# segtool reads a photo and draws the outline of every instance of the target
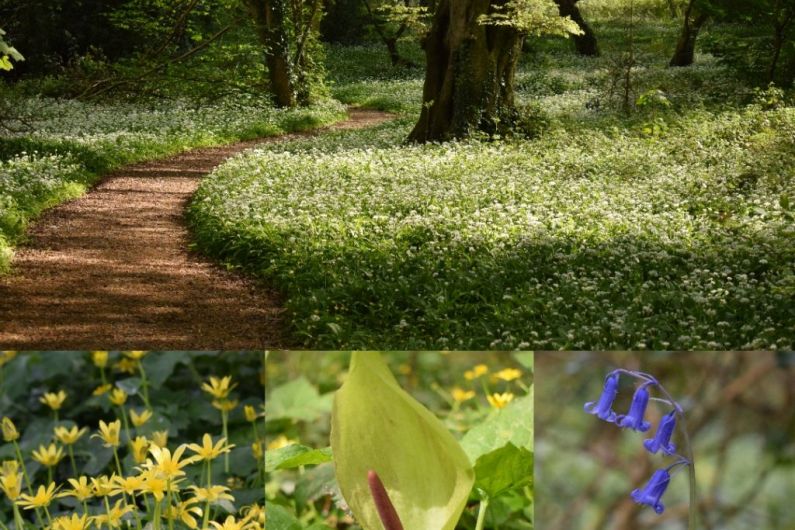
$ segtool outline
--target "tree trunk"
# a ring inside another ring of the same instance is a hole
[[[421,115],[408,140],[417,142],[438,141],[464,137],[477,130],[491,134],[498,130],[500,121],[514,112],[514,80],[523,40],[522,34],[510,27],[479,24],[478,18],[488,13],[492,5],[503,5],[506,0],[439,0],[431,28],[423,43],[427,61]]]
[[[578,25],[583,32],[583,35],[572,35],[574,42],[576,51],[581,55],[586,56],[597,56],[600,54],[596,37],[593,31],[585,21],[576,4],[579,0],[555,0],[559,11],[560,16],[564,17],[568,16]]]
[[[675,52],[669,64],[672,67],[683,67],[692,65],[694,58],[695,46],[698,34],[701,28],[708,18],[707,14],[699,13],[694,5],[695,0],[691,0],[685,11],[683,28],[677,43]]]
[[[276,105],[280,107],[292,107],[296,105],[296,98],[292,80],[291,66],[289,54],[289,43],[286,28],[287,8],[283,0],[245,0],[254,20],[260,40],[264,47],[271,89]]]

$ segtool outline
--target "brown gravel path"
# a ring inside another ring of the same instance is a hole
[[[95,349],[263,349],[289,346],[282,333],[281,306],[278,294],[235,272],[231,272],[188,250],[189,236],[183,213],[201,178],[228,157],[262,143],[283,141],[323,130],[188,151],[169,158],[125,167],[106,176],[94,189],[81,198],[63,204],[45,213],[30,230],[30,241],[17,249],[12,275],[0,278],[0,349],[32,350]],[[325,129],[353,129],[375,125],[393,117],[383,112],[351,109],[350,119]]]

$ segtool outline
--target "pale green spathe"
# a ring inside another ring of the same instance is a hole
[[[453,530],[464,508],[474,481],[474,474],[468,458],[456,440],[435,416],[400,387],[379,353],[367,352],[353,352],[347,380],[336,393],[332,416],[331,443],[339,486],[357,521],[366,530],[383,530],[368,485],[367,474],[370,469],[378,473],[406,530]]]

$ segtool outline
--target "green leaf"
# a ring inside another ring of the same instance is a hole
[[[267,526],[268,530],[302,530],[301,524],[288,510],[283,507],[273,503],[266,503],[265,507]]]
[[[326,413],[330,412],[333,396],[329,394],[321,396],[316,388],[303,377],[299,378],[274,389],[267,404],[267,416],[269,421],[285,418],[310,422],[316,420]]]
[[[148,381],[150,388],[155,389],[159,389],[162,385],[172,374],[177,364],[181,363],[186,364],[190,363],[189,356],[189,352],[179,351],[170,351],[166,352],[159,352],[151,354],[144,358],[143,365]]]
[[[332,459],[332,453],[331,448],[315,449],[298,444],[293,444],[274,450],[268,452],[266,460],[266,472],[271,472],[278,469],[289,469],[307,465],[315,465],[331,461]]]
[[[525,368],[532,373],[534,370],[534,352],[514,352],[514,358]]]
[[[487,498],[493,498],[507,491],[525,486],[533,482],[533,453],[524,448],[518,448],[510,442],[501,448],[485,454],[478,458],[474,468],[476,477],[475,489],[481,491]]]
[[[518,447],[533,452],[533,391],[531,386],[530,394],[514,400],[484,422],[470,430],[461,441],[461,445],[473,464],[481,456],[504,446],[509,442]]]
[[[342,494],[361,526],[366,530],[382,530],[382,525],[368,485],[368,473],[371,469],[378,474],[405,528],[416,529],[453,530],[464,508],[474,481],[474,474],[466,454],[441,421],[400,387],[379,353],[353,352],[348,378],[336,394],[332,416],[331,446],[333,451],[337,478]]]

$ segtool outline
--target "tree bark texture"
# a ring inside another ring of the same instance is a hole
[[[698,34],[701,28],[708,18],[708,15],[698,12],[697,8],[694,6],[695,0],[691,0],[688,5],[684,14],[684,22],[681,34],[678,40],[674,54],[668,65],[672,67],[683,67],[692,65],[694,58],[695,46]]]
[[[578,0],[555,0],[559,11],[560,16],[564,17],[568,16],[576,23],[584,34],[572,36],[575,46],[576,51],[581,55],[586,56],[597,56],[600,54],[597,41],[596,36],[591,27],[587,24],[577,6]]]
[[[434,15],[432,26],[423,43],[427,61],[423,97],[423,106],[419,120],[408,139],[416,142],[439,141],[465,137],[477,130],[491,134],[497,131],[502,117],[514,111],[514,80],[523,40],[522,35],[512,27],[483,25],[478,22],[480,16],[490,13],[493,6],[503,5],[506,0],[440,0]]]
[[[264,47],[270,85],[276,105],[280,107],[292,107],[296,105],[296,98],[292,78],[288,36],[286,31],[287,7],[284,0],[245,0],[254,20],[260,40]]]

